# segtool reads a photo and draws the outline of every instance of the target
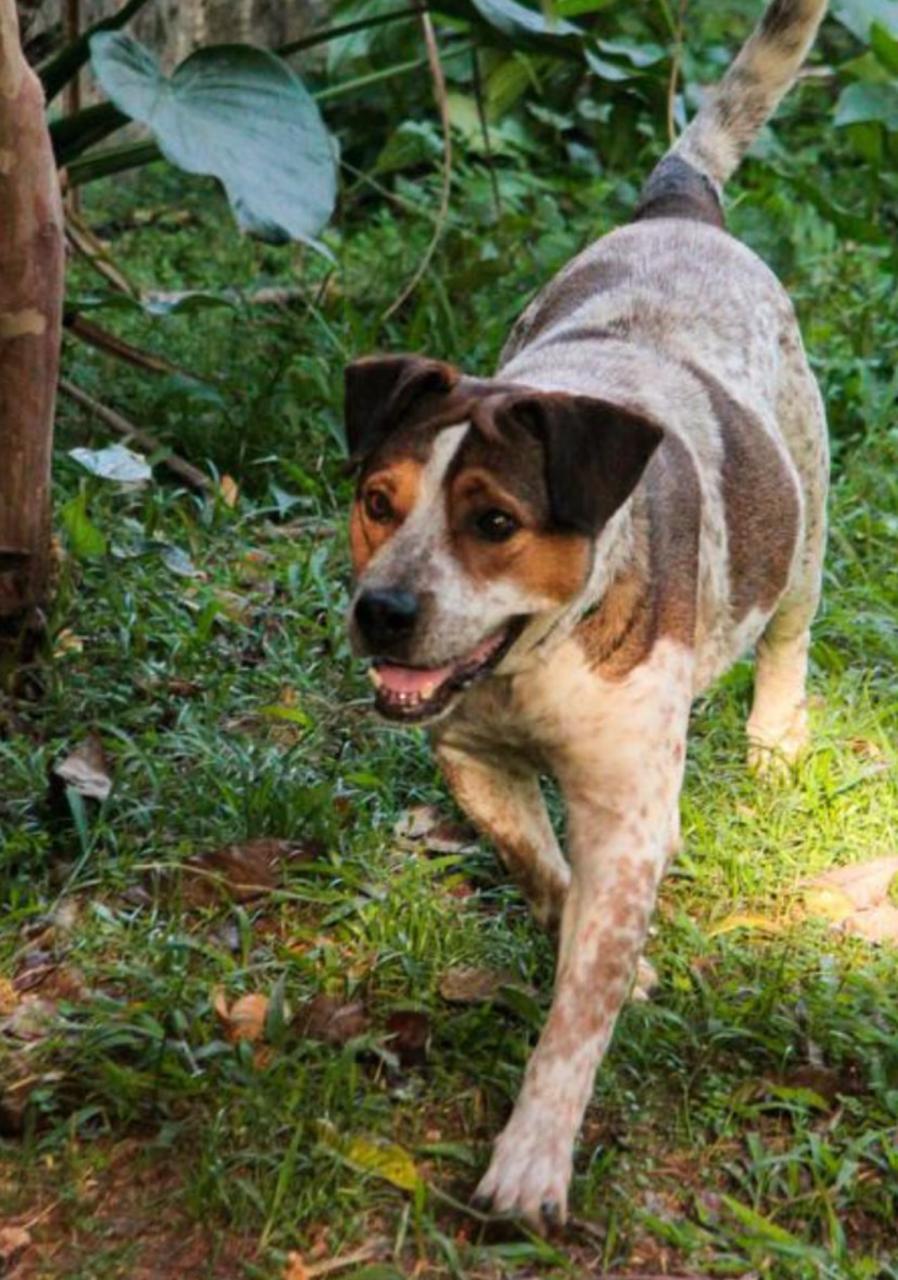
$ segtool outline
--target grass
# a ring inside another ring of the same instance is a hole
[[[32,970],[37,1012],[0,1035],[0,1220],[27,1224],[35,1243],[20,1266],[28,1277],[280,1276],[293,1249],[310,1265],[372,1249],[342,1273],[372,1280],[409,1275],[472,1277],[663,1273],[868,1280],[898,1275],[898,952],[840,936],[803,913],[801,885],[821,870],[894,851],[898,817],[898,578],[895,567],[898,455],[888,359],[898,332],[883,250],[844,243],[817,213],[796,202],[775,222],[767,180],[750,170],[732,222],[762,249],[775,239],[833,410],[836,464],[826,596],[813,647],[814,751],[788,780],[761,786],[742,766],[751,667],[741,664],[696,707],[683,807],[685,850],[663,889],[649,950],[662,982],[651,1002],[627,1006],[601,1073],[578,1150],[571,1229],[553,1242],[486,1226],[463,1208],[516,1091],[551,989],[552,953],[482,845],[429,857],[393,834],[408,805],[449,805],[422,737],[377,726],[342,632],[348,579],[342,524],[348,489],[336,443],[341,360],[375,345],[428,349],[486,372],[525,297],[589,237],[624,214],[628,192],[612,177],[511,166],[500,173],[502,217],[494,219],[487,175],[462,159],[463,182],[437,270],[393,325],[378,321],[427,242],[428,221],[374,202],[354,205],[343,224],[335,272],[320,259],[238,241],[215,194],[158,168],[130,185],[95,187],[88,213],[141,284],[183,289],[301,280],[305,303],[282,313],[239,304],[157,319],[102,309],[101,320],[198,375],[150,379],[79,346],[66,349],[67,372],[83,387],[155,429],[183,454],[236,477],[242,493],[234,510],[175,489],[158,466],[154,485],[127,493],[83,474],[66,450],[106,442],[101,429],[62,402],[56,477],[58,512],[78,495],[101,544],[81,539],[71,517],[47,652],[0,703],[0,891],[0,996],[15,1004],[8,982]],[[252,900],[196,902],[183,868],[188,858],[262,837],[307,842],[270,891]],[[115,785],[106,801],[82,801],[47,783],[53,766],[92,730],[102,739]],[[463,964],[513,974],[516,984],[487,1003],[451,1004],[440,993],[445,973]],[[216,993],[270,997],[263,1038],[235,1045],[215,1008]],[[322,995],[365,1006],[348,1036],[308,1030],[308,1001]],[[424,1059],[395,1038],[397,1014],[419,1013],[429,1041]],[[433,189],[408,185],[403,194],[432,209]],[[400,1146],[386,1167],[376,1142]],[[74,292],[95,290],[76,270]]]

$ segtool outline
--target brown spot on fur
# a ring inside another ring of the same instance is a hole
[[[631,564],[614,580],[596,610],[583,619],[574,632],[590,666],[608,680],[621,680],[647,657],[657,641],[666,636],[690,647],[694,641],[698,575],[698,554],[701,496],[695,465],[685,444],[669,431],[645,472],[645,510],[649,527],[647,551],[641,564]]]
[[[360,574],[376,551],[395,533],[412,509],[417,499],[423,463],[413,457],[397,458],[388,465],[365,475],[360,482],[350,516],[349,538],[352,563],[355,574]],[[372,489],[384,493],[389,500],[396,518],[388,522],[374,521],[366,514],[364,498]]]
[[[798,539],[801,510],[796,480],[785,455],[755,414],[733,399],[719,381],[703,369],[688,362],[686,366],[704,388],[718,422],[723,444],[721,479],[728,539],[731,608],[735,622],[744,618],[753,607],[769,613],[787,586]]]
[[[702,221],[721,228],[725,225],[723,212],[717,193],[707,177],[677,155],[668,155],[656,166],[644,186],[633,220],[637,221],[654,218],[676,218]]]

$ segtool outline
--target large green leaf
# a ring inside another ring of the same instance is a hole
[[[872,122],[880,123],[892,131],[898,131],[898,85],[884,83],[858,83],[846,87],[839,97],[833,122],[836,127],[843,127],[850,124]]]
[[[315,103],[293,71],[273,53],[244,45],[222,45],[200,49],[179,65],[169,79],[162,74],[154,56],[136,40],[121,33],[101,33],[91,39],[92,66],[104,90],[119,109],[151,129],[165,158],[187,172],[216,176],[223,182],[239,225],[257,237],[278,243],[291,238],[317,245],[314,238],[332,214],[336,192],[336,150]]]
[[[514,0],[433,0],[433,8],[438,11],[472,21],[496,35],[503,46],[515,49],[548,52],[564,56],[581,57],[585,32],[562,17],[553,18]]]
[[[872,24],[876,22],[888,32],[898,36],[898,0],[835,0],[832,11],[834,17],[864,43],[868,43]]]

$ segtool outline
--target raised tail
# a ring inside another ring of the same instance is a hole
[[[723,77],[667,155],[680,158],[705,177],[719,190],[735,170],[749,146],[795,80],[814,39],[827,7],[827,0],[771,0],[759,23]]]

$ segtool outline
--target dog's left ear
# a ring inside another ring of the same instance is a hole
[[[447,363],[416,355],[376,355],[353,361],[345,369],[345,404],[344,415],[346,439],[351,460],[358,461],[376,447],[427,395],[449,393],[460,379],[460,372]]]
[[[631,494],[663,437],[663,429],[637,412],[604,400],[558,392],[533,392],[506,396],[495,409],[495,422],[501,431],[503,423],[523,426],[539,439],[544,449],[546,482],[552,519],[560,528],[594,537]]]

